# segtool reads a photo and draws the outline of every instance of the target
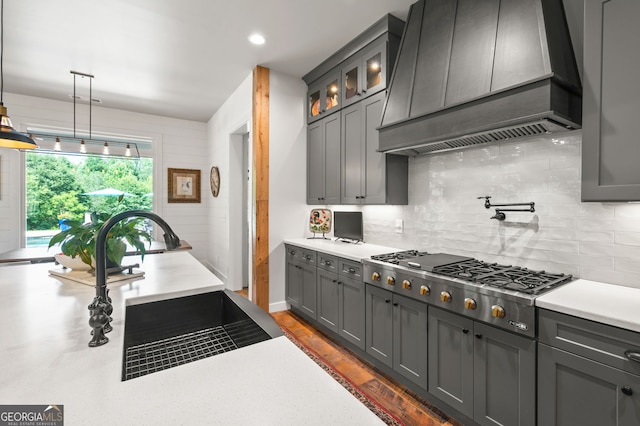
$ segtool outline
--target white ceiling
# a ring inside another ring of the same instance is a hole
[[[4,91],[14,93],[69,101],[73,88],[72,70],[93,75],[93,97],[103,100],[100,106],[206,122],[258,64],[300,78],[388,12],[405,20],[409,6],[417,0],[111,0],[6,0],[4,6]],[[247,37],[254,32],[260,32],[267,38],[266,44],[260,47],[249,44]],[[89,98],[88,79],[78,79],[76,85],[78,95]]]

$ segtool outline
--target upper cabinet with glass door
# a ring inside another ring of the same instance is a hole
[[[355,55],[353,59],[343,65],[342,70],[342,108],[365,98],[386,89],[387,83],[388,68],[387,59],[387,41],[386,37],[381,37],[363,49]]]
[[[338,111],[341,107],[341,85],[339,69],[335,69],[324,76],[318,81],[308,87],[308,104],[307,108],[308,114],[308,122],[312,122],[333,112]]]

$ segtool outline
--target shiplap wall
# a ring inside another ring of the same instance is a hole
[[[189,121],[93,106],[92,112],[92,132],[152,137],[154,145],[154,211],[166,220],[180,238],[185,240],[193,246],[192,254],[203,263],[208,264],[207,206],[209,202],[208,165],[207,156],[202,154],[207,151],[206,123]],[[23,224],[25,220],[22,206],[24,193],[22,155],[14,150],[1,150],[0,155],[1,159],[0,210],[0,252],[20,247]],[[5,93],[4,101],[15,128],[23,131],[29,126],[52,126],[73,130],[73,103],[41,98]],[[200,169],[202,174],[202,204],[167,204],[167,168]],[[76,130],[87,131],[89,121],[88,105],[77,104]]]

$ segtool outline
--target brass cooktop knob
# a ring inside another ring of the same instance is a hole
[[[430,288],[428,286],[422,285],[420,288],[420,294],[423,295],[429,295],[430,293]]]
[[[464,301],[464,305],[465,309],[474,310],[475,310],[477,306],[477,302],[474,299],[470,298],[465,298]]]
[[[493,305],[491,308],[491,312],[493,317],[500,318],[504,318],[506,315],[505,309],[502,306],[498,305]]]
[[[452,297],[450,293],[446,291],[442,291],[440,295],[440,300],[443,302],[451,302]]]
[[[395,285],[395,278],[391,276],[388,276],[387,279],[387,284],[390,285]]]
[[[380,281],[381,277],[379,273],[377,272],[373,272],[371,276],[371,279],[375,281]]]
[[[404,281],[403,279],[402,285],[404,289],[410,290],[412,286],[411,281],[405,279]]]

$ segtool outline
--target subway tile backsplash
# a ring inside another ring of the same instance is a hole
[[[409,159],[409,206],[364,206],[365,242],[401,248],[415,248],[470,256],[483,260],[571,274],[580,278],[640,288],[640,204],[624,203],[581,203],[580,197],[581,156],[581,130],[551,137],[509,142]],[[495,213],[495,209],[485,209],[484,200],[476,197],[490,195],[495,204],[535,202],[535,212],[506,212],[506,220],[502,222],[490,219]],[[395,219],[404,219],[404,233],[395,233]]]

